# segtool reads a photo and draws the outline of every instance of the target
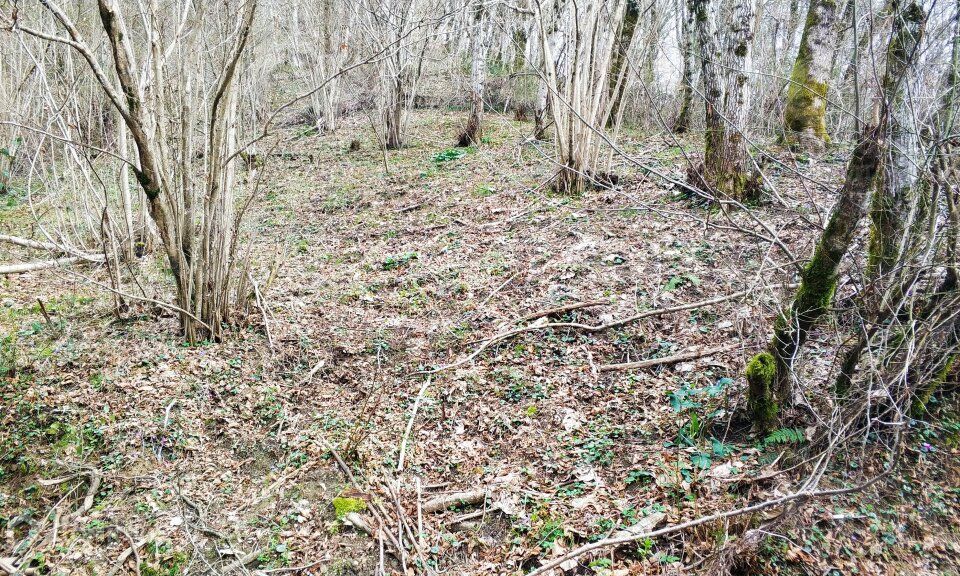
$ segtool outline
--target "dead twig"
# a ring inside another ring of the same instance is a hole
[[[255,561],[262,551],[257,549],[239,558],[230,564],[221,569],[221,574],[226,575]]]
[[[413,407],[412,412],[407,424],[400,446],[397,470],[399,472],[403,470],[405,457],[406,447],[423,397],[431,382],[431,378],[429,375],[420,388]]]
[[[475,351],[453,363],[432,369],[412,372],[408,376],[437,373],[458,367],[471,361],[493,345],[523,333],[531,331],[551,329],[568,329],[594,333],[636,322],[642,319],[683,311],[696,309],[743,297],[756,292],[755,288],[712,298],[666,308],[648,310],[623,319],[602,324],[594,325],[572,322],[557,322],[526,326],[499,333],[484,341]]]
[[[118,529],[120,532],[128,538],[130,542],[130,546],[120,554],[113,568],[108,572],[107,576],[114,576],[123,567],[130,556],[134,556],[136,560],[136,573],[140,575],[140,561],[139,559],[138,550],[147,544],[151,539],[145,538],[135,542],[126,532]]]
[[[653,538],[724,519],[743,515],[794,502],[858,492],[874,484],[890,474],[896,466],[894,461],[886,470],[858,485],[846,488],[821,490],[817,491],[804,488],[783,496],[740,508],[705,516],[656,530],[651,530],[603,539],[581,546],[542,564],[537,568],[526,575],[529,576],[540,576],[569,561],[595,550],[614,547],[633,542]]]

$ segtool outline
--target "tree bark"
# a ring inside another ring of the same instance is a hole
[[[887,67],[882,82],[882,100],[881,115],[889,127],[889,153],[884,157],[883,177],[872,202],[870,214],[871,222],[867,275],[869,279],[874,280],[890,272],[899,259],[915,200],[915,189],[919,175],[917,164],[919,140],[913,128],[915,124],[909,102],[908,86],[913,80],[915,63],[925,23],[925,13],[915,1],[901,8],[900,2],[895,1],[892,40],[887,51]]]
[[[471,39],[470,114],[465,128],[458,138],[458,146],[462,147],[479,143],[483,135],[482,119],[484,110],[484,84],[486,80],[487,56],[489,48],[489,42],[487,9],[483,0],[477,0],[473,7],[473,22]]]
[[[836,31],[834,26],[837,12],[836,0],[811,0],[797,56],[794,64],[788,89],[785,113],[785,140],[789,145],[808,150],[821,150],[829,141],[825,120],[827,98],[832,69],[832,57],[835,50]]]
[[[751,200],[757,198],[759,189],[756,182],[743,132],[746,108],[745,97],[746,72],[750,58],[752,7],[749,0],[729,0],[723,15],[720,36],[725,40],[721,46],[716,43],[709,21],[708,0],[691,0],[698,42],[700,46],[705,102],[705,147],[703,168],[696,176],[700,181],[694,183],[704,187],[722,198],[738,200]]]
[[[692,0],[687,0],[682,20],[681,30],[682,40],[681,47],[682,69],[679,98],[680,102],[679,111],[673,125],[673,131],[678,134],[684,133],[689,129],[690,121],[690,110],[692,105],[693,87],[693,63],[695,46],[694,37],[694,8]]]
[[[609,77],[611,99],[610,108],[611,112],[608,119],[608,127],[613,125],[619,117],[623,106],[630,68],[629,53],[640,16],[638,0],[627,0],[626,8],[622,23],[615,42],[612,57],[611,71]]]

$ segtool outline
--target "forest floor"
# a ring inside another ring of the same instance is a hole
[[[381,503],[389,516],[399,508],[419,533],[425,562],[448,574],[515,574],[574,547],[633,526],[664,526],[788,493],[796,484],[810,434],[801,423],[758,438],[742,423],[744,360],[762,347],[795,269],[790,258],[744,210],[724,214],[693,201],[635,166],[613,162],[621,184],[574,198],[553,195],[544,184],[555,168],[528,137],[532,125],[492,115],[483,145],[451,150],[462,117],[457,113],[417,111],[406,149],[382,153],[366,118],[352,118],[332,137],[290,127],[265,167],[265,194],[249,221],[257,239],[250,257],[266,306],[249,305],[246,324],[223,342],[183,346],[171,312],[138,302],[119,320],[111,311],[111,296],[74,273],[58,269],[0,279],[0,330],[5,358],[16,355],[17,374],[0,382],[4,409],[0,432],[0,557],[31,557],[37,574],[136,574],[169,576],[206,573],[372,574],[382,555],[377,540],[344,525],[334,507],[364,509],[385,492],[369,493],[362,487],[393,485],[397,501]],[[821,574],[958,574],[960,551],[957,429],[912,428],[911,449],[901,471],[862,493],[793,507],[741,569],[746,573]],[[775,147],[765,169],[779,200],[754,210],[798,259],[808,254],[841,179],[846,152],[842,147],[817,158],[797,158]],[[704,572],[719,547],[767,517],[755,513],[582,558],[567,574],[680,574]],[[656,315],[607,330],[535,329],[504,340],[456,366],[426,376],[419,372],[459,362],[500,331],[552,320],[596,324],[743,291],[747,294],[682,312]],[[682,178],[695,143],[661,135],[625,134],[625,150],[660,171]],[[831,472],[829,488],[852,484],[878,470],[868,442],[862,452],[845,454]],[[818,342],[843,337],[842,318],[818,331],[803,362],[807,374],[827,375],[833,359],[817,354]],[[600,367],[722,346],[726,350],[695,359],[645,369],[602,371]],[[24,205],[11,198],[0,210],[0,232],[31,236]],[[427,503],[445,494],[479,490],[485,499],[424,512]],[[159,260],[142,264],[155,278],[144,283],[146,297],[171,299],[157,289],[164,267]],[[595,299],[603,302],[549,318],[523,319],[551,308]],[[331,456],[329,445],[351,466],[361,488],[353,487]],[[412,414],[415,419],[400,469],[401,445]],[[74,271],[106,283],[104,271],[78,268]],[[386,569],[400,574],[400,562],[387,554]]]

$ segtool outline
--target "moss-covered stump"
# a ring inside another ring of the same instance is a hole
[[[761,432],[766,432],[776,425],[779,410],[777,402],[774,396],[774,381],[777,373],[776,362],[772,354],[766,351],[758,354],[751,359],[746,368],[746,377],[748,385],[748,412],[755,428]]]
[[[337,520],[342,520],[348,514],[355,512],[361,512],[366,510],[367,508],[366,502],[362,499],[358,498],[340,497],[334,497],[332,502]]]

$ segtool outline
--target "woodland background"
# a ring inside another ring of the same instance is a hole
[[[956,382],[960,323],[957,91],[960,84],[960,3],[937,0],[39,0],[0,0],[0,572],[11,574],[598,574],[956,574],[959,569]]]

